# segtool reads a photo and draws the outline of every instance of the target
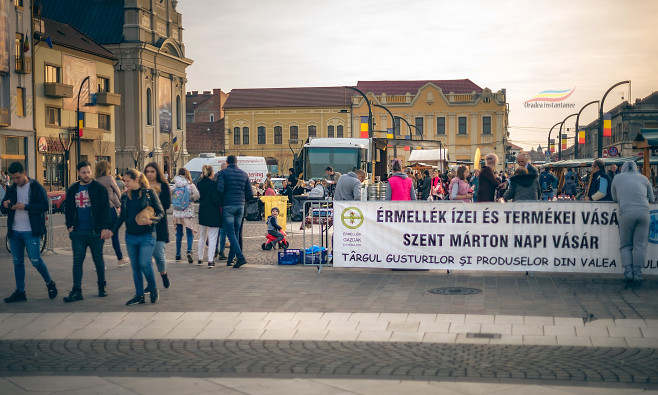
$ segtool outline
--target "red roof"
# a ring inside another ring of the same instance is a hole
[[[421,87],[429,83],[436,85],[441,88],[444,93],[469,93],[473,92],[480,93],[484,90],[468,79],[460,80],[430,80],[408,81],[359,81],[356,87],[365,93],[371,92],[376,95],[384,93],[387,95],[404,95],[407,93],[416,94]]]
[[[281,88],[259,89],[233,89],[224,105],[224,109],[235,108],[301,107],[350,106],[352,94],[353,92],[343,87],[302,87],[298,88]]]
[[[507,142],[507,146],[511,148],[509,149],[516,150],[523,150],[523,148],[510,142]]]

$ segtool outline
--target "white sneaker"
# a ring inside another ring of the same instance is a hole
[[[130,262],[128,258],[124,258],[122,259],[117,261],[117,265],[118,267],[122,267],[130,263]]]

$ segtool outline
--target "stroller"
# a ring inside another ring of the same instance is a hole
[[[276,240],[276,236],[270,235],[269,232],[266,236],[267,240],[267,242],[262,244],[262,246],[261,246],[263,250],[270,250],[273,248],[277,249],[276,248],[274,241]],[[279,249],[287,249],[289,246],[289,242],[285,239],[286,233],[282,231],[281,232],[284,236],[284,237],[278,244]]]

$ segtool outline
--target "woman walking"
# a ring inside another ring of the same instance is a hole
[[[122,193],[113,177],[111,175],[111,167],[109,162],[105,160],[97,161],[95,168],[95,179],[103,185],[107,190],[110,206],[110,215],[111,227],[118,221],[118,211],[120,208],[120,200]],[[118,266],[121,267],[129,263],[129,259],[123,257],[123,254],[121,250],[118,233],[114,233],[111,239],[113,248],[118,261],[117,262]]]
[[[393,159],[391,165],[391,169],[393,173],[388,180],[389,186],[386,190],[386,200],[394,201],[409,200],[417,200],[417,196],[413,186],[413,180],[404,173],[402,171],[400,159]]]
[[[195,212],[192,202],[198,200],[199,195],[196,187],[193,183],[189,172],[185,167],[178,169],[178,173],[173,180],[174,185],[172,188],[173,222],[176,227],[176,261],[181,261],[181,252],[183,233],[184,228],[187,236],[187,258],[189,264],[193,263],[192,252],[192,248],[194,236],[194,232],[196,229]]]
[[[125,238],[127,251],[130,258],[135,289],[135,296],[126,302],[126,305],[145,304],[144,298],[143,277],[146,278],[151,303],[155,303],[159,298],[151,263],[155,241],[153,233],[155,224],[163,218],[164,213],[159,199],[153,190],[149,188],[149,183],[145,176],[135,169],[124,172],[123,180],[127,190],[121,199],[121,210],[119,218],[113,229],[113,233],[117,233],[121,225],[125,222],[126,226]]]
[[[156,239],[153,254],[159,274],[160,273],[164,287],[169,288],[171,283],[167,271],[165,253],[166,244],[169,243],[169,235],[167,215],[167,211],[171,205],[171,196],[169,186],[159,166],[156,162],[151,162],[145,166],[144,173],[151,187],[159,197],[164,213],[162,219],[155,225],[156,235]]]
[[[200,194],[198,216],[199,214],[199,228],[200,234],[198,244],[198,266],[203,264],[204,249],[208,241],[207,256],[207,260],[208,268],[214,268],[215,264],[213,260],[220,228],[222,225],[222,217],[220,209],[220,201],[217,189],[217,183],[213,179],[213,170],[211,165],[203,165],[201,177],[198,183],[198,189]]]

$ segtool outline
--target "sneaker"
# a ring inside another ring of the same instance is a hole
[[[169,288],[171,283],[169,277],[168,278],[168,273],[164,273],[166,274],[161,274],[162,279],[164,288]]]
[[[187,253],[187,259],[189,264],[192,264],[193,262],[192,253],[193,252],[189,251]]]
[[[227,260],[227,259],[226,255],[222,252],[220,252],[219,255],[219,260]]]
[[[208,268],[215,268],[215,263],[213,262],[208,262]]]
[[[73,288],[69,294],[68,296],[63,298],[63,301],[67,303],[83,300],[83,297],[81,293],[81,289]]]
[[[26,294],[23,290],[23,292],[16,290],[12,295],[4,299],[5,304],[6,303],[12,303],[24,301],[27,301]]]
[[[50,282],[46,284],[48,291],[48,295],[50,299],[54,299],[57,296],[58,292],[57,287],[56,289],[56,284],[51,280]]]
[[[128,265],[130,263],[129,259],[125,258],[123,258],[117,261],[117,265],[118,267],[122,267]]]
[[[150,293],[150,300],[152,304],[157,302],[159,299],[159,293],[157,289],[153,289]]]
[[[175,257],[175,261],[178,262],[182,261],[181,260],[181,256],[180,255],[176,255]]]
[[[203,264],[202,260],[198,260],[197,263],[198,266],[204,265]]]
[[[242,259],[244,260],[238,260],[232,267],[236,269],[247,263],[246,259]]]
[[[144,295],[139,296],[135,295],[133,298],[126,302],[126,304],[127,306],[139,304],[144,304],[145,302]]]

